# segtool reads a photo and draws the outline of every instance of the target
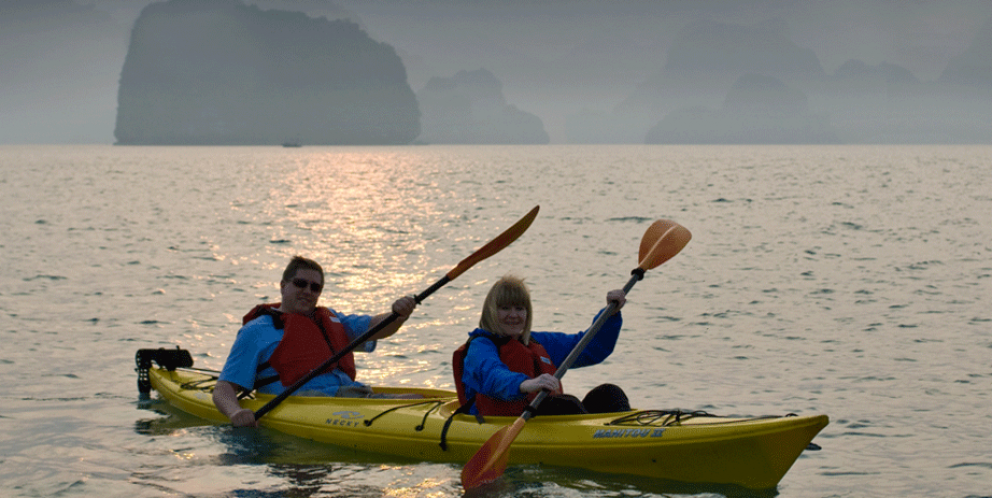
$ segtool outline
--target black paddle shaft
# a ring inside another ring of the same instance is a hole
[[[616,311],[617,307],[616,302],[611,302],[605,310],[590,327],[579,342],[572,350],[555,372],[554,376],[560,380],[568,369],[575,361],[598,332],[607,319]],[[542,401],[548,396],[548,390],[542,390],[529,405],[522,414],[521,417],[528,421],[533,415]],[[639,267],[631,271],[632,276],[623,288],[625,294],[629,292],[636,282],[643,279],[645,270]]]

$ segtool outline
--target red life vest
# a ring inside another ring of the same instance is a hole
[[[280,303],[258,305],[242,318],[244,325],[262,315],[272,315],[275,329],[284,329],[283,338],[267,362],[278,372],[281,383],[285,386],[289,386],[319,366],[338,351],[344,350],[350,344],[344,327],[329,309],[322,307],[316,308],[315,313],[318,323],[301,314],[275,312]],[[327,367],[323,372],[329,372],[338,367],[353,380],[357,377],[353,352],[348,352],[335,363]]]
[[[500,360],[512,371],[522,373],[532,379],[544,373],[554,375],[557,369],[546,350],[532,337],[528,346],[514,339],[502,341],[497,338],[482,336],[492,340],[498,346]],[[519,416],[538,393],[534,392],[529,394],[526,399],[517,401],[505,401],[476,393],[474,402],[479,414],[483,416],[492,415]],[[453,352],[453,368],[456,388],[460,403],[464,405],[469,401],[466,397],[465,388],[462,378],[464,370],[464,362],[470,342],[480,336],[475,336]]]

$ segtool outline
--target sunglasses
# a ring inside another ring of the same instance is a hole
[[[300,278],[295,278],[290,281],[294,286],[300,289],[304,289],[309,285],[311,291],[315,293],[321,292],[323,285],[321,284],[310,282],[304,279]]]

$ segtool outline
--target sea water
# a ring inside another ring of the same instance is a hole
[[[419,293],[538,204],[541,214],[523,237],[498,254],[479,263],[423,302],[398,335],[381,342],[375,354],[358,356],[360,379],[373,384],[451,388],[450,355],[477,323],[483,297],[494,280],[509,272],[526,278],[533,294],[535,330],[584,330],[611,290],[623,286],[636,266],[640,237],[655,218],[673,219],[694,233],[683,253],[648,273],[628,295],[622,334],[612,357],[598,366],[567,371],[565,389],[578,394],[606,380],[623,386],[635,407],[699,409],[722,415],[829,414],[832,423],[813,441],[823,449],[804,452],[773,493],[786,498],[865,497],[992,497],[992,146],[565,146],[242,147],[1,146],[0,158],[0,495],[14,497],[460,497],[459,466],[360,454],[276,433],[210,424],[137,393],[133,357],[137,349],[179,346],[193,353],[197,367],[220,369],[245,312],[256,304],[279,299],[277,282],[288,259],[298,253],[321,261],[328,275],[322,302],[344,312],[381,313],[399,296]],[[679,487],[649,479],[535,466],[512,466],[490,496],[575,497],[721,496],[739,491]]]

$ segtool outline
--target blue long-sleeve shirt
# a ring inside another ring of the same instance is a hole
[[[524,399],[528,395],[519,391],[520,383],[528,379],[528,375],[510,370],[499,357],[499,348],[492,340],[478,339],[471,341],[465,358],[462,379],[465,386],[466,398],[471,400],[478,393],[500,400],[513,401]],[[598,364],[604,360],[613,352],[622,324],[621,312],[617,312],[606,320],[601,328],[569,368],[577,368]],[[543,346],[556,366],[560,365],[585,335],[585,331],[573,334],[554,332],[532,332],[530,337]],[[478,328],[469,333],[470,338],[477,336],[488,338],[493,336],[490,332]],[[478,413],[474,404],[469,412],[473,414]]]

